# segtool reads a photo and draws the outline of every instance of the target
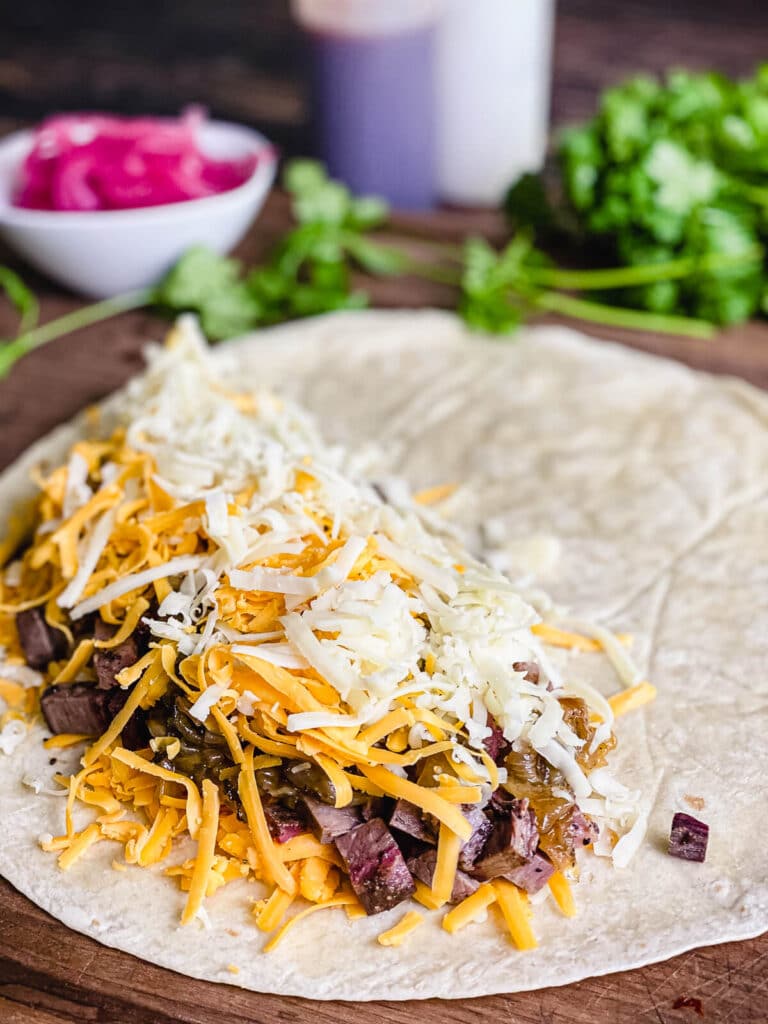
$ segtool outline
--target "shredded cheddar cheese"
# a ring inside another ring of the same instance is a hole
[[[94,823],[87,826],[84,830],[74,837],[67,847],[60,855],[58,859],[59,867],[63,870],[67,870],[84,854],[86,850],[100,839],[100,832],[98,824]]]
[[[567,631],[546,623],[536,623],[531,627],[531,631],[546,643],[552,646],[587,652],[598,652],[604,648],[599,640],[573,632]],[[616,640],[620,643],[628,646],[633,638],[627,634],[616,634]]]
[[[385,793],[396,798],[401,798],[411,802],[436,818],[460,839],[467,841],[473,832],[471,826],[460,810],[438,796],[436,792],[393,774],[382,767],[360,766],[361,773]]]
[[[94,641],[85,639],[80,641],[67,663],[62,667],[52,681],[52,685],[58,685],[72,682],[85,665],[88,663],[92,656],[94,648]]]
[[[347,903],[344,907],[348,920],[352,921],[361,919],[367,916],[365,909],[358,901]]]
[[[238,791],[244,807],[256,849],[272,881],[287,892],[293,894],[296,890],[296,881],[286,868],[269,833],[254,774],[253,763],[253,747],[246,752],[245,762],[241,768],[238,779]]]
[[[135,631],[142,617],[150,606],[149,600],[139,596],[129,609],[120,627],[110,639],[95,641],[94,647],[101,650],[114,649],[128,639]]]
[[[323,903],[312,905],[300,912],[283,925],[277,933],[264,947],[264,953],[272,952],[283,939],[290,928],[294,927],[297,923],[316,911],[357,904],[356,898],[348,894],[343,894],[332,898]]]
[[[413,496],[413,500],[420,505],[429,505],[441,502],[445,500],[454,494],[458,488],[458,484],[442,484],[416,492]]]
[[[279,887],[275,887],[268,900],[254,906],[257,927],[261,930],[267,932],[274,930],[280,923],[285,913],[295,899],[295,894],[287,892]]]
[[[198,790],[193,781],[182,775],[169,770],[145,760],[133,752],[120,748],[112,751],[111,757],[112,761],[126,766],[139,773],[145,773],[158,779],[180,785],[186,790],[186,799],[185,806],[187,827],[192,838],[196,838],[202,821],[202,801]]]
[[[414,900],[433,912],[451,900],[461,848],[474,831],[461,807],[482,806],[507,777],[486,750],[491,716],[508,742],[526,745],[557,770],[624,857],[641,832],[636,801],[601,769],[588,776],[580,768],[581,740],[565,723],[559,680],[541,664],[541,686],[510,666],[537,662],[542,645],[606,653],[625,685],[636,672],[624,648],[630,639],[573,622],[574,632],[544,621],[505,578],[427,527],[427,506],[448,499],[456,485],[425,488],[400,508],[360,481],[342,452],[326,447],[303,412],[267,393],[243,393],[206,353],[191,323],[175,327],[167,348],[153,353],[147,373],[131,384],[115,407],[116,428],[110,436],[78,442],[65,464],[37,477],[41,491],[24,531],[30,546],[0,574],[0,746],[23,742],[41,685],[98,684],[93,660],[142,634],[141,655],[116,676],[126,699],[100,737],[62,733],[45,740],[45,747],[62,750],[90,738],[78,771],[58,779],[66,789],[65,834],[44,842],[65,871],[100,840],[123,844],[116,870],[162,864],[180,839],[197,843],[192,856],[163,870],[186,895],[182,924],[205,916],[205,901],[230,882],[244,878],[262,884],[265,897],[252,904],[255,928],[273,934],[264,949],[271,952],[295,924],[316,910],[343,907],[350,919],[365,913],[337,847],[305,832],[280,843],[270,834],[268,773],[312,766],[337,810],[360,802],[360,797],[405,799],[440,827],[432,887],[416,880]],[[445,914],[441,925],[453,934],[497,904],[518,948],[535,947],[527,898],[509,882],[495,879]],[[69,655],[18,683],[24,664],[14,616],[37,607],[69,642]],[[588,687],[569,681],[568,694],[584,698],[598,741],[610,738],[612,719],[654,698],[651,683],[638,683],[607,700]],[[135,714],[164,716],[145,749],[128,751],[122,743]],[[215,772],[188,769],[190,737],[203,735],[216,744]],[[413,909],[377,940],[398,947],[424,918]],[[565,915],[574,907],[568,883],[558,872],[549,883],[552,895]],[[73,639],[91,615],[99,616],[107,639]],[[167,708],[188,718],[192,733],[178,732]],[[81,830],[76,805],[96,818]]]
[[[567,879],[561,871],[556,871],[551,877],[548,883],[550,891],[561,912],[567,917],[573,917],[576,913],[576,907],[571,888]]]
[[[89,737],[85,734],[59,733],[43,741],[43,746],[47,749],[65,749],[80,743]]]
[[[209,874],[213,865],[219,820],[219,794],[218,787],[206,778],[202,785],[202,820],[198,835],[198,849],[194,864],[187,903],[181,920],[181,924],[188,924],[197,916],[208,886]]]
[[[395,926],[381,933],[377,937],[378,943],[383,946],[397,947],[403,944],[407,937],[424,922],[423,915],[416,911],[408,911]]]
[[[439,834],[436,863],[432,885],[432,893],[436,903],[442,905],[450,900],[455,880],[461,843],[460,837],[445,825],[441,823]]]
[[[469,924],[478,920],[484,918],[488,907],[497,901],[497,893],[491,883],[485,883],[451,910],[443,917],[442,926],[445,930],[452,934]]]
[[[644,681],[608,698],[608,702],[615,716],[620,716],[653,701],[656,696],[656,689],[649,681]]]
[[[513,942],[521,950],[529,950],[538,947],[530,922],[530,911],[527,896],[509,881],[502,879],[497,879],[492,882],[498,903]]]

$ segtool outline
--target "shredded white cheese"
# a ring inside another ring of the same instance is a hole
[[[116,513],[114,509],[108,509],[97,521],[90,534],[81,545],[78,561],[78,569],[75,575],[57,599],[57,604],[63,608],[71,608],[81,596],[109,540],[115,521]]]
[[[203,556],[190,555],[177,557],[164,564],[121,578],[100,591],[76,605],[70,612],[71,620],[76,620],[97,610],[104,605],[115,599],[158,580],[180,575],[200,567],[204,560]]]
[[[206,689],[201,694],[193,704],[189,708],[188,714],[201,722],[205,722],[214,707],[225,693],[227,689],[223,684],[213,683]]]
[[[137,588],[164,579],[171,585],[156,614],[144,620],[156,639],[172,639],[182,655],[202,655],[217,644],[228,644],[237,657],[254,666],[258,658],[288,672],[315,674],[335,690],[345,711],[307,711],[288,716],[289,731],[367,725],[388,713],[398,698],[410,693],[415,706],[461,725],[463,742],[452,755],[484,780],[489,776],[481,755],[491,713],[509,742],[528,743],[561,772],[583,811],[593,813],[605,836],[610,828],[619,837],[613,860],[623,863],[641,840],[644,825],[636,793],[610,791],[603,775],[586,776],[575,759],[584,744],[566,724],[558,698],[570,693],[583,698],[602,720],[594,745],[608,737],[614,717],[606,700],[589,686],[563,678],[530,629],[552,602],[471,557],[446,526],[414,504],[403,482],[388,480],[382,494],[357,476],[356,465],[341,448],[326,446],[308,416],[289,402],[262,391],[246,392],[236,365],[223,356],[210,357],[192,320],[181,318],[170,347],[151,351],[148,371],[129,385],[117,410],[131,448],[151,455],[157,468],[156,483],[179,503],[196,503],[196,513],[176,528],[178,542],[200,526],[211,544],[209,555],[184,555],[117,580],[82,601],[82,592],[102,549],[109,521],[105,513],[81,543],[79,570],[59,601],[76,604],[70,613],[74,620]],[[221,611],[235,590],[246,601],[281,602],[280,629],[248,632],[232,628]],[[611,632],[596,624],[573,622],[570,627],[598,639],[626,686],[637,682],[640,674]],[[193,702],[191,714],[203,722],[227,690],[215,682]],[[238,712],[251,716],[258,702],[253,693],[232,691]],[[82,466],[70,465],[73,503],[85,497]],[[430,732],[418,723],[408,731],[411,745],[431,742]],[[533,662],[540,668],[538,685],[511,666]],[[556,553],[554,541],[539,539],[537,565]],[[517,551],[518,570],[531,568]],[[359,571],[375,560],[375,570]]]
[[[25,723],[17,719],[10,719],[0,730],[0,752],[6,755],[11,755],[22,743],[27,733],[27,727]]]

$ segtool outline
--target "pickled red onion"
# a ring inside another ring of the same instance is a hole
[[[217,160],[205,154],[199,146],[198,136],[205,114],[198,108],[190,108],[177,119],[151,118],[127,118],[89,113],[58,115],[48,118],[36,129],[32,147],[22,165],[14,197],[14,205],[31,209],[67,211],[115,210],[168,204],[213,195],[236,188],[251,176],[259,159],[258,153],[231,160]]]

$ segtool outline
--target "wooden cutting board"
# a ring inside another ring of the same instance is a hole
[[[766,1024],[768,1020],[768,937],[693,951],[664,963],[567,986],[529,993],[450,1002],[327,1003],[260,995],[189,979],[110,949],[65,928],[0,880],[0,1024],[173,1024],[275,1024],[295,1024],[312,1019],[319,1024],[366,1021],[405,1024],[490,1024],[502,1021],[517,1024],[695,1024],[700,1020],[726,1024]],[[73,335],[27,357],[0,386],[0,469],[47,430],[124,382],[141,364],[140,349],[148,339],[161,337],[164,324],[151,314],[137,313]],[[596,333],[718,373],[732,373],[768,389],[768,326],[754,324],[726,332],[709,342],[652,337],[611,330]],[[425,240],[455,240],[473,231],[501,239],[504,227],[496,214],[449,212],[399,219],[395,227],[421,236]],[[377,281],[371,289],[376,304],[387,306],[451,305],[450,290],[416,280]],[[257,226],[240,249],[244,260],[254,260],[289,223],[285,198],[278,194],[272,196]],[[40,296],[45,320],[75,307],[77,302],[25,272]],[[0,337],[12,335],[14,321],[4,304],[0,304]],[[419,243],[409,243],[414,255],[419,255]]]

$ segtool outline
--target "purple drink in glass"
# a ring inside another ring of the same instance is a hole
[[[436,201],[436,174],[434,57],[435,31],[434,19],[423,16],[413,18],[414,8],[410,8],[404,25],[392,19],[393,6],[389,6],[385,23],[365,24],[379,4],[363,0],[364,18],[349,17],[351,4],[327,5],[342,9],[343,17],[307,18],[298,13],[308,31],[311,65],[311,102],[318,149],[332,176],[342,179],[354,192],[379,194],[398,208],[427,209]]]

